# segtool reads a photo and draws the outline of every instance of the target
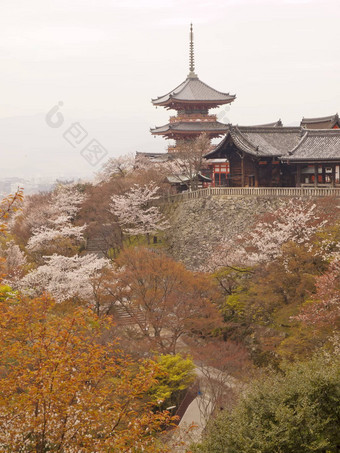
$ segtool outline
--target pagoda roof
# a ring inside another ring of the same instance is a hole
[[[201,81],[196,75],[189,75],[186,80],[174,89],[165,95],[164,95],[152,100],[152,103],[156,106],[165,106],[171,109],[174,104],[195,104],[200,103],[215,106],[230,103],[236,98],[236,96],[218,91]]]
[[[284,156],[283,160],[292,162],[331,161],[340,161],[340,129],[321,129],[319,130],[310,130],[304,131],[304,134],[297,145],[288,154],[288,156]]]
[[[170,123],[163,126],[151,129],[151,133],[155,135],[166,135],[171,132],[178,133],[182,133],[191,132],[195,133],[206,132],[215,132],[219,134],[225,134],[228,130],[228,125],[215,121],[211,121],[203,122],[205,121],[194,122],[189,122]]]
[[[331,129],[335,126],[336,126],[340,127],[340,123],[338,114],[336,113],[335,115],[327,116],[328,117],[308,118],[303,118],[301,121],[300,125],[305,128],[310,129]]]
[[[236,126],[228,125],[228,130],[226,135],[216,148],[204,157],[209,158],[218,157],[222,149],[231,141],[241,150],[248,154],[259,157],[277,157],[286,154],[298,144],[301,138],[301,128],[297,127],[243,126]]]

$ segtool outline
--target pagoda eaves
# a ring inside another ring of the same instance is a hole
[[[184,109],[186,105],[191,107],[194,105],[201,105],[208,109],[218,107],[219,105],[228,104],[235,100],[236,96],[221,92],[214,89],[200,80],[197,76],[189,76],[186,80],[173,90],[165,95],[164,95],[152,100],[153,105],[158,106],[163,106],[169,109],[173,109],[177,110]]]
[[[209,139],[219,137],[227,132],[227,126],[217,121],[216,115],[210,115],[208,110],[225,104],[229,104],[235,100],[236,96],[221,92],[211,87],[200,80],[195,72],[194,57],[193,30],[191,23],[190,32],[189,73],[185,81],[178,85],[175,89],[164,95],[152,100],[154,106],[162,106],[168,109],[173,109],[177,111],[177,116],[171,117],[169,123],[163,126],[151,129],[152,135],[161,135],[168,139],[174,139],[177,144],[173,147],[173,151],[179,150],[183,143],[193,142],[200,134],[205,133]]]
[[[192,137],[196,136],[196,137],[202,133],[208,133],[210,138],[214,138],[218,137],[227,133],[228,129],[228,125],[215,121],[216,122],[208,121],[206,122],[184,122],[169,124],[151,129],[151,133],[154,135],[161,135],[168,139],[179,139],[185,136]]]

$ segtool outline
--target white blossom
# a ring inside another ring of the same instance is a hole
[[[44,208],[43,222],[39,221],[39,226],[33,229],[33,233],[27,244],[29,250],[35,251],[45,247],[51,242],[59,238],[71,238],[76,241],[83,240],[83,232],[86,226],[72,226],[72,222],[85,198],[83,194],[79,193],[73,186],[58,186],[52,195],[51,199]]]
[[[116,158],[111,158],[107,160],[100,171],[96,176],[96,182],[100,184],[100,183],[109,182],[112,177],[117,175],[124,177],[133,171],[134,167],[135,159],[132,153],[127,155],[123,155]]]
[[[52,198],[50,204],[54,213],[58,216],[63,214],[74,218],[79,210],[81,205],[86,198],[84,194],[80,193],[74,185],[59,185],[52,194]]]
[[[25,268],[27,264],[27,259],[25,254],[16,243],[12,240],[7,242],[4,246],[0,247],[0,255],[5,258],[5,278],[3,281],[4,283],[9,285],[15,289],[18,284],[25,271]]]
[[[92,290],[91,279],[97,275],[103,268],[109,264],[109,260],[102,258],[98,258],[96,255],[90,254],[83,256],[76,255],[72,257],[67,257],[55,254],[51,256],[44,257],[46,264],[43,265],[32,271],[21,280],[20,285],[22,290],[33,295],[38,295],[45,291],[49,293],[59,302],[66,300],[73,297],[78,297],[87,301],[91,302],[92,295]]]
[[[17,268],[25,266],[27,263],[27,259],[25,255],[21,250],[19,246],[12,240],[8,241],[10,242],[7,242],[5,247],[3,251],[3,255],[6,259],[6,263],[7,267],[13,269],[13,268]]]
[[[71,238],[79,241],[83,239],[83,232],[86,227],[86,225],[78,227],[75,227],[69,224],[59,225],[59,227],[55,229],[43,226],[35,230],[33,236],[29,239],[27,247],[30,250],[36,250],[41,248],[57,238]]]
[[[148,234],[168,228],[168,224],[158,206],[152,206],[152,201],[160,198],[157,194],[160,188],[152,182],[141,187],[136,184],[125,194],[111,197],[111,211],[118,219],[118,221],[124,232],[129,235]]]
[[[270,261],[276,258],[282,254],[282,246],[286,243],[290,241],[300,244],[304,244],[308,243],[318,230],[322,228],[328,222],[319,217],[316,212],[316,205],[298,200],[292,200],[282,204],[277,210],[271,209],[267,214],[268,219],[257,223],[253,229],[232,239],[224,238],[218,250],[214,253],[210,262],[210,268],[215,268],[227,265],[246,266],[250,266]]]

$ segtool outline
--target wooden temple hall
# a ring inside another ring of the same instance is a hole
[[[180,156],[182,146],[189,147],[200,134],[204,133],[211,139],[221,137],[221,142],[205,155],[205,166],[198,175],[206,180],[202,183],[206,186],[255,187],[272,186],[282,187],[309,186],[325,186],[332,187],[340,185],[340,122],[338,114],[320,118],[303,118],[298,127],[284,127],[281,121],[259,126],[243,126],[227,125],[218,121],[216,115],[210,114],[210,110],[233,102],[237,96],[218,91],[201,81],[195,72],[194,57],[193,30],[191,24],[190,33],[189,62],[189,73],[186,80],[165,95],[152,100],[155,107],[160,106],[177,111],[175,116],[170,117],[168,124],[151,129],[151,133],[175,141],[168,148],[168,156],[174,158],[176,154]]]
[[[279,187],[320,186],[334,187],[340,184],[340,130],[338,125],[336,129],[317,129],[298,127],[253,126],[249,127],[229,125],[227,134],[217,147],[205,156],[212,170],[212,186],[248,187],[275,186]],[[227,162],[226,174],[223,178],[215,171],[215,167],[220,168],[222,162]]]

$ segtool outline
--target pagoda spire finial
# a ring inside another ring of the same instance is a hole
[[[197,76],[194,71],[195,70],[194,57],[194,51],[193,32],[193,26],[191,22],[190,27],[190,38],[189,57],[189,73],[188,77],[191,78],[196,78]]]

